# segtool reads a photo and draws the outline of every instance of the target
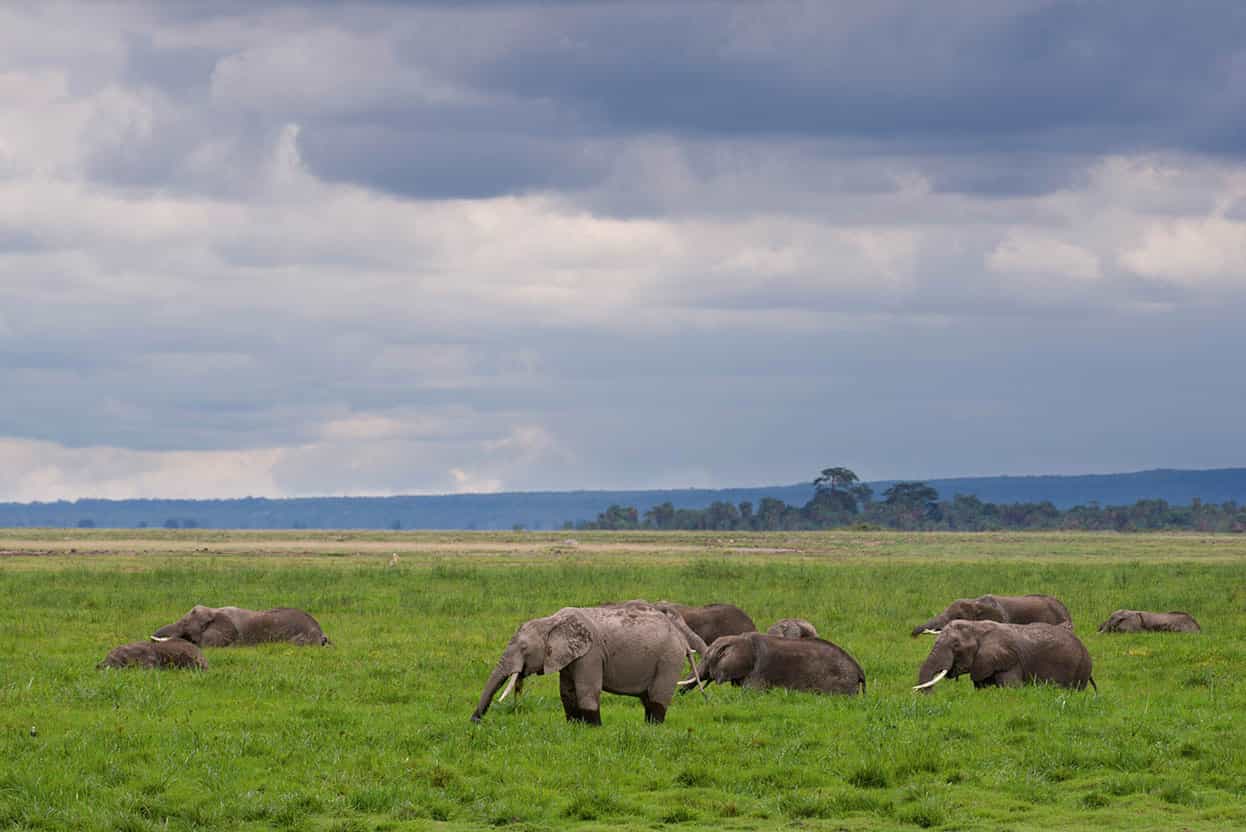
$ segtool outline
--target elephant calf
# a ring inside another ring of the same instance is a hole
[[[1071,616],[1063,603],[1054,597],[1044,595],[1004,596],[987,594],[973,599],[958,599],[947,606],[943,612],[913,629],[911,635],[915,637],[924,634],[938,634],[948,622],[956,620],[980,621],[985,620],[1017,624],[1044,623],[1072,627]]]
[[[161,642],[136,642],[116,647],[107,654],[106,658],[97,665],[97,669],[131,667],[154,668],[185,668],[203,670],[208,668],[207,662],[199,648],[190,642],[180,639],[171,639]]]
[[[722,683],[727,682],[760,689],[778,687],[821,693],[855,694],[865,692],[866,680],[862,669],[853,657],[835,644],[816,638],[795,639],[760,633],[748,633],[721,637],[710,648],[701,666],[701,676],[707,681]],[[678,684],[686,687],[695,683],[695,679],[687,679]]]
[[[778,621],[768,629],[767,634],[787,638],[798,639],[819,638],[818,633],[813,624],[806,620],[800,619],[785,618]]]
[[[1110,616],[1098,629],[1100,633],[1123,632],[1176,632],[1195,633],[1202,632],[1199,624],[1189,613],[1177,611],[1162,613],[1121,609],[1114,611]]]
[[[293,608],[278,608],[262,611],[231,607],[214,608],[197,605],[178,621],[160,628],[150,638],[158,643],[175,637],[203,647],[223,647],[239,645],[251,645],[268,642],[288,642],[300,645],[326,645],[330,643],[316,620],[306,612]]]
[[[1093,683],[1091,658],[1084,646],[1069,627],[1040,623],[1022,625],[995,622],[957,620],[944,627],[919,671],[918,683],[913,689],[928,692],[943,678],[969,674],[976,688],[991,686],[1015,686],[1045,682],[1080,690]]]

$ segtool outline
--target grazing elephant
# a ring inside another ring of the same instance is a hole
[[[818,638],[818,633],[813,624],[806,620],[786,618],[775,623],[768,629],[767,634],[792,639],[811,639]]]
[[[778,687],[821,693],[856,694],[865,692],[866,680],[862,669],[853,657],[836,645],[818,638],[796,639],[754,632],[720,637],[710,648],[701,667],[701,675],[707,681],[736,684],[759,689]],[[684,688],[695,683],[694,678],[679,682]]]
[[[479,723],[504,680],[508,684],[499,700],[504,699],[522,677],[557,672],[560,677],[560,695],[566,719],[600,726],[600,692],[637,696],[644,706],[646,722],[663,723],[690,644],[669,615],[646,603],[632,602],[595,607],[562,609],[550,616],[529,620],[518,628],[488,679],[471,720]]]
[[[1188,613],[1179,611],[1160,613],[1122,609],[1114,611],[1110,616],[1098,629],[1099,633],[1124,632],[1181,632],[1194,633],[1201,632],[1201,628],[1195,619]]]
[[[938,634],[948,622],[955,620],[981,621],[986,620],[1015,624],[1048,623],[1072,628],[1071,618],[1065,605],[1056,598],[1045,595],[1004,596],[987,594],[974,599],[959,599],[953,602],[940,614],[913,629],[911,635],[915,637],[922,634]]]
[[[185,668],[203,670],[208,669],[208,664],[198,646],[179,638],[158,642],[146,641],[127,644],[115,648],[108,653],[105,659],[97,665],[97,669],[131,667],[156,668]]]
[[[950,622],[943,629],[919,671],[918,683],[913,689],[927,692],[944,677],[956,678],[968,672],[977,688],[992,686],[1015,686],[1043,682],[1081,690],[1089,683],[1094,686],[1091,659],[1085,647],[1069,627],[1044,623],[1022,624],[960,620]]]
[[[679,615],[690,628],[709,646],[718,638],[727,635],[755,632],[757,629],[752,619],[741,609],[731,604],[713,604],[702,606],[689,606],[666,601],[659,601],[654,605],[664,611],[671,611]]]
[[[288,642],[300,645],[326,645],[330,643],[314,618],[302,610],[291,608],[279,608],[263,611],[257,611],[233,607],[214,608],[198,605],[175,623],[160,628],[150,638],[157,643],[172,638],[180,638],[204,647],[222,647],[270,642]]]

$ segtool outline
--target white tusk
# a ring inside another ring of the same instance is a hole
[[[942,631],[928,628],[922,629],[922,634],[933,634],[938,635]]]
[[[943,679],[947,674],[949,670],[945,670],[941,671],[928,682],[914,686],[912,690],[919,690],[929,688],[933,686]]]
[[[500,702],[506,699],[514,687],[519,674],[517,672],[510,675],[508,683],[498,700]]]
[[[171,640],[171,637],[161,637],[154,635],[150,637],[153,642],[166,642]]]
[[[694,678],[683,680],[677,682],[677,686],[688,686],[693,685],[698,683],[698,680]]]

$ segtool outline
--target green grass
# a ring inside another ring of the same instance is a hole
[[[449,534],[0,531],[0,551],[40,551],[0,562],[0,828],[117,830],[214,829],[708,828],[895,829],[1219,829],[1246,826],[1246,570],[1246,539],[1228,536],[793,534]],[[605,695],[600,729],[564,723],[554,678],[530,678],[520,703],[496,705],[478,727],[467,721],[485,678],[518,622],[566,606],[637,597],[737,602],[763,627],[781,616],[803,616],[860,660],[869,681],[864,699],[713,687],[708,703],[696,694],[676,698],[664,726],[646,726],[637,700]],[[1043,688],[975,691],[967,680],[943,683],[928,697],[909,691],[931,641],[909,639],[908,630],[954,597],[987,593],[1049,592],[1064,599],[1095,662],[1100,695]],[[109,647],[147,635],[197,602],[263,607],[289,603],[312,611],[337,646],[325,650],[284,646],[208,651],[208,673],[94,670]],[[1096,625],[1119,606],[1190,610],[1204,626],[1203,635],[1098,635]],[[396,569],[385,566],[391,550],[403,555]]]

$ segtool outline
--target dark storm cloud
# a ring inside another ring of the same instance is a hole
[[[395,62],[370,82],[344,80],[341,101],[304,102],[293,75],[283,81],[286,94],[269,96],[243,113],[207,99],[214,72],[234,52],[223,45],[160,39],[136,24],[126,35],[125,79],[159,90],[172,104],[156,114],[154,134],[97,150],[91,175],[121,184],[196,183],[186,161],[198,140],[212,136],[241,152],[288,120],[301,123],[300,145],[313,172],[328,178],[419,197],[474,197],[541,190],[577,192],[608,177],[612,167],[596,153],[603,141],[662,134],[704,142],[773,141],[866,142],[871,153],[902,155],[931,165],[935,187],[969,194],[1039,193],[1062,187],[1078,176],[1087,156],[1157,149],[1241,154],[1246,133],[1246,111],[1234,105],[1246,62],[1246,12],[1231,0],[1179,6],[1146,0],[1128,5],[1016,1],[991,4],[827,3],[376,3],[346,11],[329,4],[302,7],[281,3],[215,7],[209,11],[165,6],[160,13],[164,25],[235,26],[282,41],[300,32],[338,31],[371,38]],[[305,54],[309,66],[325,64],[346,79],[363,55],[335,53]],[[459,94],[430,101],[415,92],[415,78],[452,86]],[[394,84],[391,94],[376,96],[377,85]]]
[[[1144,144],[1184,146],[1240,115],[1216,106],[1234,80],[1230,63],[1246,39],[1246,18],[1240,5],[1228,2],[1176,6],[1158,1],[1128,5],[1069,3],[997,3],[984,15],[980,4],[884,4],[868,7],[844,4],[687,4],[634,13],[620,9],[555,16],[546,32],[480,68],[485,85],[530,98],[560,100],[609,129],[658,129],[729,134],[749,133],[865,136],[903,144],[940,140],[997,146],[1002,139],[1022,147],[1037,140],[1087,152]],[[784,12],[798,15],[799,32],[758,45],[748,43],[753,31],[764,33],[767,21],[782,33]]]

